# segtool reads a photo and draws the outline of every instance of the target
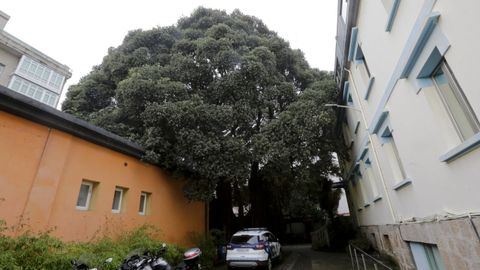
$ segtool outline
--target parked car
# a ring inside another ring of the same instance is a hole
[[[281,260],[282,254],[281,246],[279,240],[270,232],[265,228],[247,228],[237,232],[233,235],[229,244],[227,244],[227,249],[226,260],[228,269],[251,268],[262,268],[270,270],[272,269],[272,262]]]

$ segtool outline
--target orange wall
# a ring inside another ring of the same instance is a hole
[[[116,233],[147,223],[160,229],[163,240],[180,244],[189,244],[189,233],[194,232],[205,232],[205,203],[189,202],[182,196],[182,181],[169,178],[160,168],[143,162],[137,159],[67,134],[0,111],[0,219],[4,219],[8,225],[27,223],[36,231],[54,228],[52,234],[67,240],[83,241],[102,236],[105,232]],[[82,179],[97,182],[90,209],[85,211],[75,208]],[[118,214],[111,211],[114,192],[116,185],[128,189],[123,198],[126,207]],[[151,193],[147,215],[138,214],[141,191]]]

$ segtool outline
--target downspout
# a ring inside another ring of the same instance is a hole
[[[350,70],[346,68],[343,69],[348,73],[351,78],[352,83],[358,103],[360,107],[360,111],[362,118],[363,122],[365,123],[366,131],[368,138],[369,141],[372,146],[376,166],[380,173],[380,176],[382,184],[390,211],[390,212],[395,223],[397,223],[397,219],[396,214],[392,205],[385,181],[383,171],[380,166],[379,164],[379,160],[377,151],[373,143],[372,137],[369,131],[368,123],[365,116],[364,111],[364,110],[359,94],[357,90],[356,84],[352,74]]]

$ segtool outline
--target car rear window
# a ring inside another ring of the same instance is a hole
[[[240,235],[236,236],[233,236],[231,240],[231,243],[234,244],[254,244],[258,243],[259,239],[258,236],[246,235]]]

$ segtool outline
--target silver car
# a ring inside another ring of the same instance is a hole
[[[259,268],[259,267],[270,270],[272,269],[272,261],[277,260],[281,260],[282,253],[281,250],[281,246],[278,239],[270,232],[265,228],[249,228],[236,232],[227,246],[227,251],[226,260],[228,269],[251,268]]]

